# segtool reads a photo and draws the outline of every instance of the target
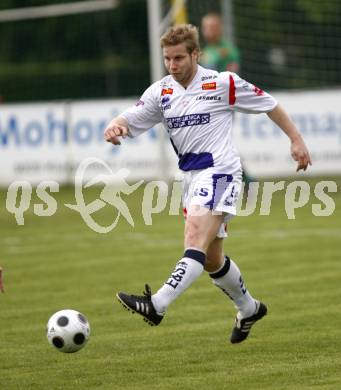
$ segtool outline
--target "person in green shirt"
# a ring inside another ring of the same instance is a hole
[[[201,32],[206,44],[202,50],[200,62],[203,66],[220,72],[229,71],[236,73],[238,73],[240,69],[240,57],[239,50],[229,42],[223,38],[223,24],[220,15],[215,13],[208,13],[202,18],[201,25]],[[243,163],[243,180],[245,183],[244,189],[247,193],[250,182],[254,180],[249,174]]]
[[[213,13],[209,13],[202,18],[201,27],[202,34],[206,44],[203,49],[200,62],[204,67],[215,70],[219,72],[228,71],[235,72],[239,72],[239,66],[240,56],[237,48],[223,38],[223,26],[221,18],[218,14]]]

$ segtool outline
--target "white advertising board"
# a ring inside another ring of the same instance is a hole
[[[114,100],[80,101],[8,105],[0,105],[0,185],[8,185],[16,180],[26,180],[34,184],[44,180],[53,180],[60,183],[73,182],[74,173],[81,161],[89,157],[95,157],[105,161],[114,172],[122,168],[130,169],[129,180],[162,178],[162,161],[166,157],[168,177],[173,177],[177,173],[176,157],[170,144],[166,139],[166,149],[160,147],[160,130],[152,129],[140,137],[124,140],[124,145],[116,147],[103,141],[103,129],[110,119],[127,107],[135,103],[135,98]],[[341,90],[330,90],[328,91],[317,91],[278,93],[273,94],[291,115],[303,135],[312,155],[313,165],[306,173],[312,175],[341,174]],[[247,115],[237,113],[235,117],[234,139],[246,168],[250,175],[259,178],[269,176],[286,176],[294,174],[296,165],[290,157],[290,144],[288,139],[264,114],[256,115]]]
[[[311,153],[313,165],[307,170],[305,174],[314,175],[341,174],[341,90],[329,90],[327,91],[317,91],[274,93],[273,95],[288,112],[300,131]],[[269,120],[266,114],[254,115],[238,114],[235,119],[234,131],[234,140],[241,155],[243,163],[251,176],[258,177],[273,176],[271,177],[293,175],[297,166],[293,161],[290,154],[290,143],[288,138],[273,122]]]
[[[176,163],[176,157],[170,144],[166,140],[166,153],[160,149],[160,130],[152,129],[141,136],[133,139],[127,138],[123,141],[125,146],[114,146],[104,141],[103,136],[103,131],[106,125],[111,119],[130,105],[135,104],[135,100],[112,100],[41,104],[5,105],[0,106],[0,185],[7,185],[16,180],[25,180],[35,184],[45,180],[53,180],[59,183],[73,182],[74,173],[81,161],[86,158],[93,157],[103,160],[114,172],[122,168],[126,168],[130,170],[129,179],[133,180],[141,178],[148,179],[156,178],[161,176],[161,158],[167,157],[169,165],[168,173],[171,178],[177,170]],[[103,170],[103,166],[99,166],[99,170]],[[97,169],[95,164],[92,169]]]

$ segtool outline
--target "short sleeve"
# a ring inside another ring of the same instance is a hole
[[[124,111],[120,116],[125,118],[128,122],[129,134],[131,137],[135,137],[143,133],[162,121],[161,111],[158,103],[157,94],[157,83],[150,86],[143,94],[138,102],[133,106]]]
[[[245,113],[264,113],[272,111],[278,103],[271,95],[245,80],[241,78],[236,74],[231,72],[226,72],[229,81],[228,86],[228,96],[229,106],[231,110],[237,111]]]

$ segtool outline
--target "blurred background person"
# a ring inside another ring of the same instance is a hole
[[[240,69],[240,56],[238,48],[228,41],[223,38],[223,23],[219,14],[215,13],[208,13],[201,19],[201,32],[205,42],[203,48],[200,62],[204,67],[215,70],[219,72],[228,71],[238,73]],[[248,173],[243,163],[243,180],[245,183],[244,191],[248,191],[249,183],[254,180]]]
[[[240,61],[239,50],[230,42],[223,38],[223,24],[220,15],[215,13],[209,13],[203,17],[201,23],[201,31],[205,42],[202,52],[201,61],[200,61],[203,66],[207,68],[217,70],[218,72],[229,71],[238,73],[240,66]]]

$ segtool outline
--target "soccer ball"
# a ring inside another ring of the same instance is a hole
[[[77,311],[68,309],[59,311],[52,315],[48,321],[47,326],[47,338],[50,344],[60,351],[66,353],[71,353],[76,352],[85,346],[90,335],[90,324],[84,315]]]

